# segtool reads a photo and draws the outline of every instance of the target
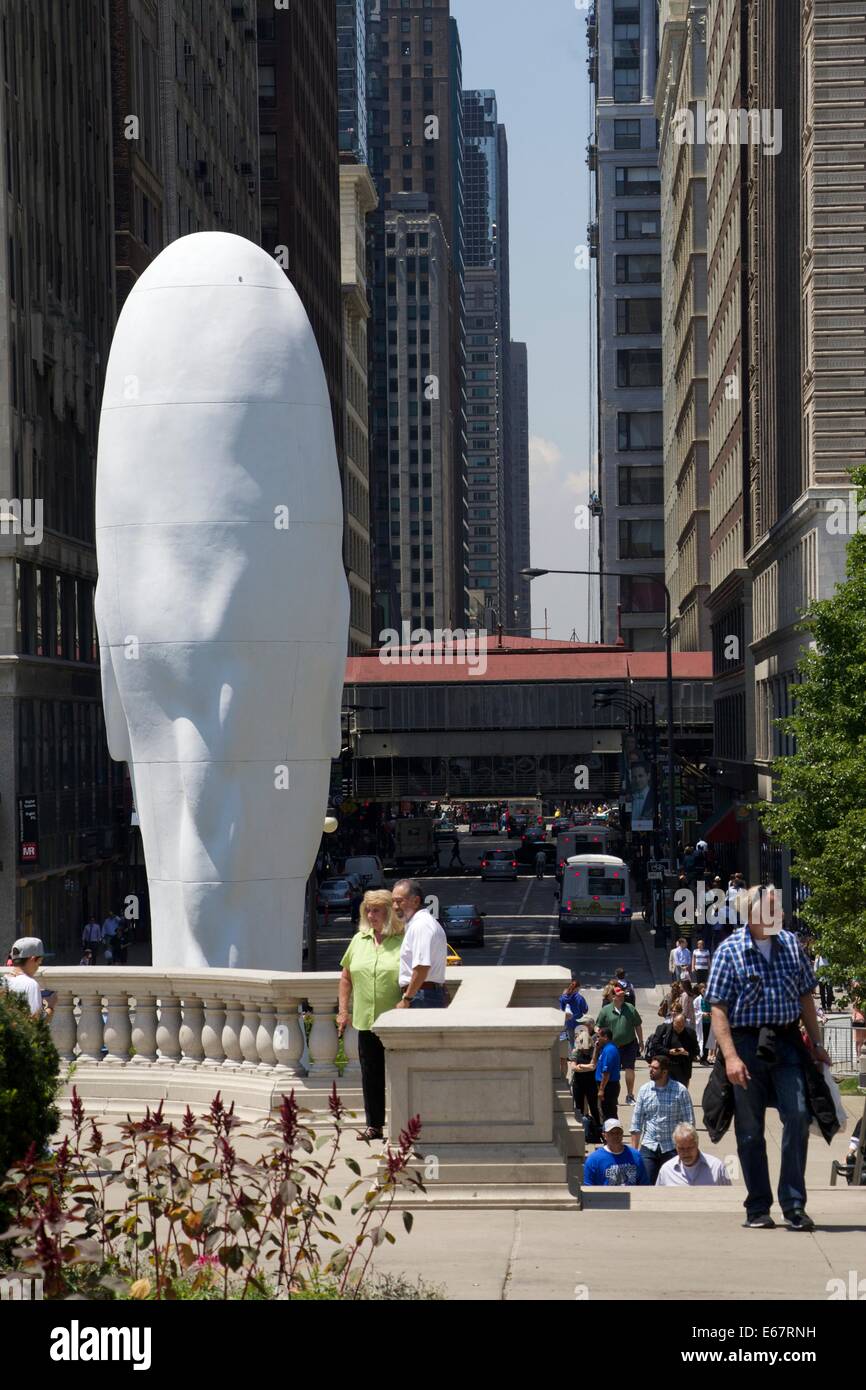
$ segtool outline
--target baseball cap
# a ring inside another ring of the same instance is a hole
[[[11,949],[10,957],[14,963],[34,957],[45,957],[45,952],[42,940],[35,937],[21,937],[14,942]]]
[[[623,1131],[623,1124],[617,1119],[613,1118],[609,1118],[604,1122],[603,1129],[604,1134],[616,1130]]]

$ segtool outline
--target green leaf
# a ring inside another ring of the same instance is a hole
[[[339,1211],[342,1209],[342,1203],[339,1197],[335,1195],[329,1195],[324,1198],[324,1203],[334,1210]]]
[[[414,1214],[408,1211],[403,1211],[402,1215],[402,1219],[404,1227],[407,1232],[411,1232],[414,1222]]]
[[[344,1161],[351,1171],[359,1177],[361,1174],[361,1169],[357,1161],[351,1158],[346,1158]]]

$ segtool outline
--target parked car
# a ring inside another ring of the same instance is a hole
[[[486,915],[474,904],[458,904],[440,909],[440,920],[449,943],[483,947],[485,943],[484,934],[484,919]]]
[[[480,864],[480,874],[482,881],[502,879],[517,880],[518,861],[513,851],[504,849],[493,849],[484,855]]]
[[[436,840],[452,838],[457,832],[457,828],[454,822],[448,820],[444,820],[437,823],[434,828],[434,836]]]
[[[347,877],[324,880],[318,887],[317,898],[317,908],[334,912],[339,910],[350,911],[353,885]]]

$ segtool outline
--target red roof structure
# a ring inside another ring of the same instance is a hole
[[[506,636],[500,638],[488,636],[484,646],[475,647],[470,639],[468,650],[462,641],[388,648],[347,659],[345,679],[346,685],[373,685],[408,683],[606,681],[660,681],[666,678],[666,654],[662,652],[632,652],[619,645],[567,643]],[[712,652],[673,652],[672,663],[674,680],[712,680]]]

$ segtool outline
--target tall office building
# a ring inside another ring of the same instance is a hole
[[[597,259],[597,313],[599,420],[598,435],[600,494],[603,510],[599,541],[600,568],[609,572],[601,581],[603,642],[615,642],[620,624],[624,642],[632,650],[655,650],[663,647],[664,603],[664,528],[662,466],[662,419],[660,189],[654,97],[657,48],[655,0],[611,0],[592,13],[589,24],[590,74],[595,90],[595,134],[587,152],[591,169],[595,169],[597,224],[590,232]]]
[[[375,615],[374,633],[408,619],[418,626],[460,626],[466,610],[465,385],[463,353],[463,156],[461,55],[456,26],[450,18],[448,0],[428,0],[399,5],[367,0],[368,149],[370,166],[380,199],[379,210],[371,216],[370,262],[373,350],[371,390],[371,429]],[[399,244],[411,261],[406,265],[393,255]],[[402,303],[404,293],[416,296],[415,302]],[[434,536],[434,514],[443,518]]]
[[[372,641],[368,355],[368,323],[370,315],[367,280],[367,217],[379,204],[367,163],[366,22],[365,0],[338,0],[337,11],[342,279],[345,410],[344,553],[351,603],[349,655],[368,649]]]
[[[665,548],[665,572],[672,603],[672,628],[675,648],[686,652],[710,649],[709,613],[706,604],[709,588],[709,510],[707,366],[706,145],[702,139],[683,138],[699,128],[706,91],[706,17],[704,0],[662,0],[660,15],[660,54],[656,101],[660,143],[662,243],[662,334]]]
[[[2,43],[0,278],[0,492],[3,498],[0,526],[0,759],[3,793],[0,803],[0,919],[8,938],[24,933],[42,936],[47,948],[68,961],[86,915],[121,903],[128,883],[120,868],[129,818],[122,767],[109,761],[105,738],[93,606],[95,581],[94,492],[97,434],[103,375],[114,324],[114,243],[109,10],[105,0],[23,6],[2,0]]]
[[[812,600],[829,598],[845,574],[848,527],[834,524],[829,502],[849,499],[851,467],[866,463],[866,291],[862,272],[866,247],[866,177],[861,156],[866,140],[866,112],[862,99],[862,75],[866,67],[866,11],[862,5],[842,7],[830,0],[813,0],[808,6],[748,4],[746,65],[755,133],[760,129],[760,112],[773,113],[774,128],[748,144],[748,432],[749,532],[745,558],[751,577],[756,779],[759,797],[772,798],[771,759],[791,751],[791,742],[772,721],[791,712],[797,663],[809,639],[794,626]],[[788,851],[757,836],[759,859],[749,870],[781,885],[787,908],[794,900]]]
[[[507,398],[507,342],[504,321],[504,288],[509,285],[508,239],[500,240],[500,219],[504,205],[500,184],[507,170],[500,171],[500,152],[508,147],[500,136],[495,92],[471,90],[463,93],[466,260],[465,287],[467,334],[466,342],[469,533],[468,583],[472,626],[483,627],[487,610],[492,608],[506,631],[510,631],[512,601],[508,598],[506,488]]]
[[[526,343],[511,341],[508,353],[508,399],[509,437],[506,478],[506,517],[508,529],[508,574],[511,578],[512,618],[509,630],[519,636],[532,637],[530,581],[521,576],[521,571],[530,565],[529,419],[528,394],[528,360]]]
[[[253,3],[196,7],[173,0],[111,0],[111,62],[118,309],[138,278],[162,246],[180,236],[201,230],[223,230],[258,241],[259,223],[255,13]]]
[[[710,516],[710,608],[714,680],[714,756],[721,773],[716,794],[718,807],[754,796],[754,736],[751,583],[745,560],[749,530],[748,459],[748,415],[743,406],[750,379],[744,354],[745,257],[747,241],[746,194],[747,160],[741,143],[728,140],[706,144],[707,227],[707,302]],[[748,104],[744,63],[744,0],[707,0],[706,108],[735,113]]]
[[[366,23],[366,0],[336,0],[337,30],[338,130],[338,140],[340,156],[362,165],[367,165]]]
[[[338,133],[339,129],[337,74],[337,12],[334,0],[306,0],[278,10],[272,0],[258,0],[258,85],[261,200],[261,245],[280,262],[305,305],[321,355],[330,393],[341,476],[345,477],[345,423]]]

